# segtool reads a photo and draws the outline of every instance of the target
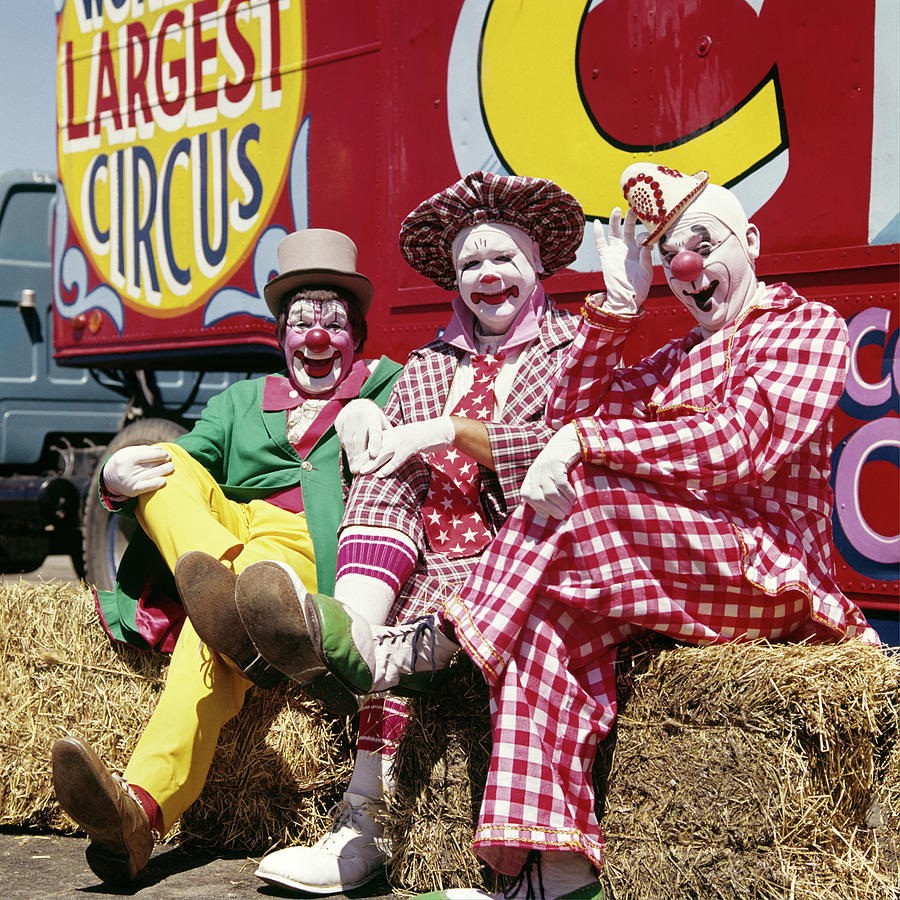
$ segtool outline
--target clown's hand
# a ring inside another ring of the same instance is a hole
[[[125,446],[113,453],[106,462],[101,472],[103,485],[107,493],[114,498],[130,498],[162,487],[165,483],[166,477],[175,470],[169,452],[161,447],[145,445]]]
[[[360,474],[373,474],[378,477],[386,477],[393,474],[410,458],[415,455],[446,449],[452,446],[455,438],[455,429],[450,416],[443,416],[438,418],[397,426],[385,432],[382,438],[381,451],[375,459],[361,467]]]
[[[554,434],[529,467],[521,488],[522,499],[537,512],[551,518],[566,518],[570,513],[576,496],[576,492],[569,478],[570,469],[582,458],[582,452],[575,424],[570,422],[562,427]]]
[[[594,220],[595,244],[600,257],[607,295],[603,308],[616,314],[637,314],[649,292],[653,271],[650,249],[638,243],[635,237],[636,214],[629,208],[623,224],[621,208],[617,207],[610,213],[608,238],[600,221]]]
[[[340,442],[347,455],[350,472],[358,475],[363,467],[371,464],[381,451],[383,433],[391,427],[390,423],[379,406],[369,399],[357,398],[345,405],[335,419],[335,429]]]

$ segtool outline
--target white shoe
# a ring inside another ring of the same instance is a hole
[[[506,889],[495,894],[489,894],[477,889],[451,889],[418,895],[414,900],[603,900],[604,893],[595,871],[589,861],[575,852],[565,851],[560,852],[531,850],[519,875],[510,883]]]
[[[316,894],[342,893],[365,884],[381,873],[385,859],[382,837],[384,828],[370,812],[379,808],[369,798],[346,791],[342,800],[332,808],[333,823],[331,830],[310,847],[291,847],[276,851],[263,858],[255,874],[268,883]]]

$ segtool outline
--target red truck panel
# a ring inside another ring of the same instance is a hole
[[[131,19],[131,4],[68,0],[59,16],[60,194],[54,239],[55,351],[61,363],[130,367],[267,365],[251,351],[273,349],[271,322],[258,295],[275,267],[275,246],[282,233],[305,226],[340,228],[359,245],[359,266],[376,284],[368,351],[402,357],[444,325],[451,297],[405,267],[395,246],[399,222],[417,202],[477,167],[550,177],[577,195],[590,218],[604,218],[619,201],[617,176],[628,163],[648,157],[690,172],[703,169],[738,193],[762,233],[761,276],[834,304],[850,321],[854,369],[837,417],[835,539],[846,590],[896,599],[900,546],[898,496],[898,233],[896,53],[896,5],[871,0],[823,6],[818,0],[526,0],[207,0],[166,6]],[[628,351],[641,356],[693,324],[657,279],[644,323]],[[554,277],[549,290],[572,305],[603,284],[589,238],[572,269]]]

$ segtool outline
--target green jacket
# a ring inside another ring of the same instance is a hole
[[[228,498],[241,502],[260,499],[300,483],[315,556],[319,592],[332,593],[335,579],[338,528],[344,509],[341,469],[345,462],[333,424],[321,437],[304,460],[299,457],[286,436],[285,411],[263,412],[262,405],[265,376],[235,383],[208,402],[193,429],[175,441],[209,471]],[[171,574],[151,541],[139,528],[126,550],[118,570],[115,591],[97,591],[98,607],[106,629],[115,639],[140,646],[171,649],[184,614],[182,607],[170,598],[178,597]],[[384,405],[402,366],[383,356],[360,390],[359,396]],[[119,512],[133,514],[133,500]],[[344,476],[349,481],[349,471],[344,467]]]

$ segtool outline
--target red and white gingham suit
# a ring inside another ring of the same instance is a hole
[[[638,317],[616,317],[589,306],[551,390],[547,422],[556,428],[575,420],[585,459],[570,472],[578,497],[568,519],[546,519],[524,503],[513,513],[459,594],[446,605],[460,641],[485,674],[491,693],[493,754],[475,842],[478,853],[498,871],[515,874],[530,848],[577,850],[600,866],[603,841],[594,812],[591,772],[597,742],[608,733],[616,714],[614,663],[618,643],[648,628],[697,645],[744,637],[877,638],[859,611],[839,590],[832,575],[830,461],[831,413],[841,393],[849,357],[846,326],[832,309],[803,299],[785,284],[767,288],[736,322],[704,341],[698,328],[633,367],[615,369],[622,345]]]
[[[479,499],[489,530],[495,535],[520,499],[520,488],[528,467],[553,433],[544,420],[548,385],[576,331],[577,316],[555,306],[549,296],[538,338],[524,353],[498,422],[485,422],[496,469],[480,466]],[[452,558],[429,548],[420,513],[431,483],[431,471],[424,457],[415,455],[389,477],[357,476],[353,481],[341,527],[366,526],[393,528],[407,535],[419,550],[415,569],[403,585],[385,624],[412,619],[435,610],[465,582],[480,557]],[[436,418],[443,413],[453,377],[463,351],[438,339],[411,353],[383,411],[393,426]],[[394,751],[405,722],[405,702],[398,698],[371,697],[360,716],[358,748],[369,752]]]

